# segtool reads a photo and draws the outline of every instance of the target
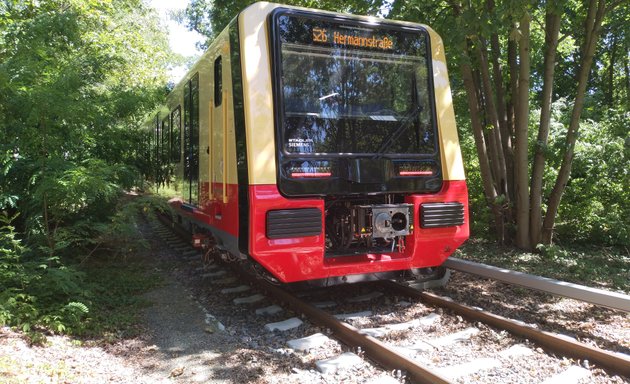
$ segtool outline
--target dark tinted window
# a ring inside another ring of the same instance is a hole
[[[214,65],[214,102],[215,106],[221,105],[222,101],[222,57],[220,56],[215,59]]]
[[[184,177],[187,182],[189,190],[188,196],[190,203],[196,203],[198,198],[198,179],[199,157],[199,75],[195,74],[184,87]]]
[[[171,114],[171,160],[174,162],[180,162],[181,158],[181,108],[178,106]]]
[[[159,114],[156,114],[155,121],[154,143],[155,143],[154,151],[155,165],[157,166],[160,160],[160,134],[161,130],[160,127]]]
[[[184,178],[187,182],[190,178],[191,160],[191,114],[190,81],[188,81],[184,86],[184,129],[183,140],[184,152],[183,156],[184,164]]]
[[[322,19],[283,14],[278,21],[281,61],[282,135],[285,152],[291,154],[391,153],[418,154],[432,154],[436,152],[435,125],[433,118],[429,76],[427,36],[423,31],[388,29],[341,24]]]
[[[161,138],[162,142],[161,155],[161,160],[163,164],[169,163],[170,143],[170,129],[169,118],[168,114],[162,121],[162,127]]]

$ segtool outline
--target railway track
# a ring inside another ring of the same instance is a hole
[[[591,362],[619,375],[630,377],[630,357],[610,352],[575,341],[562,336],[539,330],[530,325],[524,324],[475,308],[454,302],[430,293],[418,291],[396,283],[388,282],[382,284],[393,291],[411,297],[417,298],[432,305],[447,309],[465,317],[472,322],[480,322],[509,332],[532,341],[550,352],[563,356]],[[410,358],[396,348],[381,342],[367,333],[344,322],[332,315],[306,302],[282,289],[262,281],[258,281],[261,288],[277,299],[284,302],[297,312],[304,313],[312,322],[330,328],[338,338],[347,345],[365,351],[368,357],[389,369],[406,371],[413,382],[422,383],[450,383],[450,379],[442,373],[444,369],[439,370],[431,368],[419,361]]]
[[[363,356],[391,372],[400,372],[397,378],[419,383],[447,383],[459,380],[472,381],[461,374],[468,372],[473,375],[479,368],[500,370],[501,361],[523,358],[526,365],[527,357],[535,348],[539,347],[550,353],[596,364],[610,373],[630,377],[630,360],[628,356],[606,351],[556,335],[474,308],[431,294],[389,282],[374,286],[375,292],[387,291],[391,295],[411,298],[433,307],[433,313],[406,323],[388,324],[366,328],[351,325],[353,321],[360,324],[379,323],[379,319],[371,320],[369,311],[361,311],[357,314],[335,314],[323,309],[321,303],[309,302],[317,299],[299,297],[261,279],[253,279],[245,274],[235,278],[225,277],[234,273],[215,266],[202,275],[226,285],[218,291],[225,295],[238,295],[232,300],[235,305],[251,305],[265,299],[288,307],[299,315],[282,321],[267,323],[264,328],[272,330],[292,329],[294,325],[303,324],[299,317],[306,318],[314,327],[330,330],[334,336],[346,346],[346,352],[335,358],[326,359],[315,364],[323,371],[336,369],[336,364],[349,361],[351,365]],[[497,353],[495,358],[486,357],[476,360],[471,356],[458,358],[468,364],[458,364],[437,366],[422,356],[423,352],[468,340],[480,332],[477,324],[486,324],[495,329],[506,330],[515,336],[516,340],[510,347]],[[448,318],[445,322],[459,321],[451,319],[462,317],[467,319],[469,326],[462,331],[436,338],[424,343],[424,347],[405,345],[405,337],[392,343],[388,334],[424,333],[434,320],[441,316]],[[309,350],[325,342],[326,337],[319,332],[287,341],[292,348]],[[586,375],[588,370],[575,364],[570,364],[563,376],[558,376],[558,380],[564,381],[572,375]],[[531,341],[534,345],[524,345],[520,337]],[[224,326],[214,319],[217,330]],[[259,308],[260,314],[265,314],[265,308]],[[186,252],[181,245],[177,252]],[[258,293],[250,292],[253,285]],[[362,352],[355,355],[349,351]],[[337,309],[345,313],[343,308]]]

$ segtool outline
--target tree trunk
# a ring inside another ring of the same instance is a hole
[[[491,37],[491,47],[494,87],[496,91],[496,103],[498,116],[498,120],[505,165],[506,180],[505,192],[508,203],[512,197],[508,191],[514,182],[513,167],[513,151],[507,111],[507,107],[505,98],[503,78],[503,72],[499,60],[501,56],[499,38],[495,32]]]
[[[503,244],[505,240],[504,221],[500,208],[496,203],[497,193],[493,181],[491,167],[488,158],[488,153],[484,137],[479,110],[479,104],[473,74],[473,73],[466,54],[460,65],[463,80],[466,91],[471,120],[480,167],[480,171],[486,200],[493,214],[498,241]]]
[[[500,45],[497,32],[493,32],[490,37],[491,50],[491,61],[487,59],[487,48],[483,39],[479,48],[480,60],[486,93],[491,100],[491,104],[488,104],[489,108],[489,115],[494,127],[495,140],[497,141],[497,151],[499,159],[498,170],[499,172],[497,181],[500,194],[504,196],[506,201],[504,207],[510,207],[510,197],[508,191],[508,186],[511,185],[508,175],[508,154],[511,149],[511,141],[507,131],[507,120],[501,67],[499,63],[500,53]],[[488,12],[492,14],[495,8],[494,0],[487,0],[486,5]],[[489,69],[490,61],[492,62],[492,80],[490,77],[490,71]],[[494,84],[494,93],[491,85]]]
[[[624,65],[625,83],[625,88],[626,110],[630,110],[630,64],[628,58],[628,54],[624,53],[623,58]],[[625,47],[624,52],[630,52],[629,48],[624,46]]]
[[[519,41],[519,57],[520,61],[518,83],[518,92],[516,102],[515,150],[516,202],[516,244],[519,248],[526,249],[530,249],[531,247],[529,236],[529,200],[528,165],[528,126],[529,104],[530,45],[530,15],[526,11],[521,19],[519,28],[521,33],[521,37]]]
[[[580,61],[580,68],[577,80],[578,84],[575,101],[567,134],[566,141],[566,149],[558,175],[548,201],[548,206],[543,225],[542,241],[546,244],[551,244],[556,217],[562,196],[570,176],[575,145],[578,135],[579,125],[581,113],[583,109],[587,85],[593,59],[601,27],[602,20],[606,11],[605,0],[590,0],[589,5],[589,9],[585,23],[585,38]]]
[[[517,50],[516,43],[511,39],[508,40],[508,64],[510,79],[508,102],[507,107],[508,133],[511,139],[514,135],[516,122],[515,102],[518,92],[518,73],[519,69],[517,59]],[[509,187],[510,198],[511,202],[516,200],[515,189],[516,191],[516,183],[514,150],[512,148],[511,155],[511,162],[512,182]]]
[[[487,154],[489,161],[491,172],[491,179],[495,189],[498,191],[499,187],[497,183],[499,179],[500,171],[498,165],[500,162],[498,156],[497,143],[493,134],[492,123],[487,120],[491,119],[488,112],[489,108],[488,103],[492,104],[492,100],[488,100],[489,97],[485,91],[484,86],[484,81],[481,68],[480,69],[472,70],[473,78],[473,85],[475,90],[479,112],[479,117],[485,143],[487,143]],[[480,62],[479,66],[481,67],[485,65]],[[475,52],[477,52],[477,47],[474,48]]]
[[[534,161],[532,171],[530,195],[531,214],[530,217],[530,230],[531,244],[535,245],[541,242],[542,208],[542,194],[543,180],[550,123],[554,74],[560,23],[560,15],[554,10],[555,6],[554,2],[549,2],[547,6],[545,32],[545,47],[543,80],[542,101],[540,122],[535,150]]]
[[[495,163],[493,167],[495,171],[494,175],[497,188],[500,194],[507,196],[507,179],[505,158],[504,154],[497,110],[491,83],[489,65],[487,58],[485,45],[483,43],[476,46],[476,52],[479,58],[483,91],[485,95],[485,109],[492,129],[488,134],[490,139],[491,149],[494,153],[491,157]]]

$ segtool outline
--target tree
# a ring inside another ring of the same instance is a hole
[[[4,252],[0,252],[0,324],[20,325],[26,331],[32,326],[43,326],[60,333],[70,321],[77,324],[88,308],[78,301],[86,299],[87,284],[74,264],[78,258],[89,253],[96,239],[111,227],[115,203],[123,188],[129,188],[143,154],[138,144],[144,142],[147,133],[140,127],[144,117],[165,94],[166,66],[170,57],[166,37],[156,15],[140,0],[5,0],[0,3],[0,240]]]
[[[466,90],[486,199],[494,214],[494,222],[501,241],[512,238],[518,247],[530,249],[539,243],[551,244],[556,215],[571,172],[571,167],[595,51],[598,43],[602,24],[607,14],[621,3],[602,0],[574,1],[550,0],[543,4],[522,2],[484,0],[469,2],[450,1],[446,4],[439,2],[430,2],[418,7],[395,2],[392,11],[395,17],[416,19],[430,15],[428,22],[438,28],[448,26],[449,30],[447,46],[460,47],[450,58],[459,64],[461,76]],[[565,84],[562,91],[574,100],[572,112],[566,133],[561,165],[550,192],[545,195],[544,174],[552,103],[559,42],[570,36],[574,36],[574,42],[565,41],[563,54],[570,55],[574,66],[578,69],[572,77],[574,86]],[[530,178],[530,118],[532,110],[530,100],[534,101],[533,106],[541,109]],[[561,30],[560,19],[571,21]],[[514,234],[506,233],[505,229],[515,225]],[[582,32],[576,34],[576,25],[583,25]],[[542,63],[542,70],[537,62],[531,65],[532,57]],[[534,56],[535,52],[545,50],[539,58]],[[540,80],[529,81],[531,73]],[[453,26],[459,26],[458,31],[453,31]],[[545,39],[536,38],[541,33]]]
[[[5,183],[21,201],[21,210],[35,207],[28,202],[41,179],[36,175],[45,175],[56,165],[61,171],[70,166],[80,168],[82,163],[91,158],[99,157],[111,166],[133,166],[132,153],[141,137],[145,136],[138,123],[164,93],[165,71],[169,56],[166,39],[157,22],[157,17],[138,0],[78,1],[47,0],[38,2],[6,1],[0,5],[0,56],[2,60],[0,67],[0,134],[2,138],[2,151],[13,153],[13,159],[6,174]],[[45,219],[48,208],[47,194],[42,194],[39,211]],[[21,217],[35,217],[30,214]]]

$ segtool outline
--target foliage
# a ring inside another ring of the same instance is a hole
[[[576,240],[585,243],[593,242],[606,245],[630,245],[630,189],[630,149],[626,138],[627,122],[630,117],[629,113],[616,113],[612,112],[600,121],[588,120],[583,123],[581,138],[577,145],[572,176],[564,198],[564,202],[559,212],[557,231],[559,241]]]
[[[630,255],[626,247],[605,247],[589,244],[543,245],[538,246],[537,252],[528,252],[480,240],[471,240],[455,253],[457,257],[513,270],[603,289],[614,290],[630,293],[630,287],[627,283],[630,276]]]
[[[3,59],[0,65],[0,133],[2,137],[2,154],[12,154],[12,161],[3,163],[7,180],[3,185],[12,196],[20,197],[29,186],[39,181],[28,177],[37,173],[45,175],[52,167],[56,173],[69,172],[72,166],[85,167],[89,159],[99,159],[110,165],[123,164],[128,167],[145,166],[141,160],[145,134],[140,127],[145,115],[163,95],[167,62],[169,58],[166,39],[157,22],[157,17],[138,0],[78,1],[47,0],[39,2],[6,1],[0,4],[0,55]],[[21,167],[20,172],[31,172],[17,176],[7,174],[11,167],[16,167],[21,160],[32,168]]]
[[[142,127],[146,115],[165,94],[166,69],[172,56],[158,16],[140,0],[61,0],[25,1],[7,0],[0,3],[0,209],[5,211],[0,237],[2,248],[0,274],[0,323],[19,327],[25,331],[78,332],[94,309],[96,289],[91,275],[88,279],[81,263],[106,253],[111,259],[138,250],[144,243],[133,240],[138,207],[118,205],[123,191],[138,187],[150,167],[145,154],[146,135]]]
[[[0,231],[0,325],[15,326],[30,334],[33,340],[42,340],[42,331],[93,336],[128,326],[136,316],[129,309],[142,304],[134,295],[156,284],[156,277],[142,274],[137,260],[130,255],[142,254],[148,245],[138,234],[140,214],[165,209],[163,199],[130,196],[120,200],[116,213],[105,223],[90,226],[90,230],[94,235],[91,251],[74,260],[32,251],[21,243],[7,217],[0,217],[3,224]],[[73,246],[74,251],[82,248]]]
[[[58,257],[38,257],[34,254],[17,238],[9,219],[5,216],[0,216],[1,227],[0,236],[0,323],[18,327],[27,333],[36,334],[37,328],[45,328],[53,332],[65,332],[70,328],[78,326],[88,309],[81,301],[89,299],[84,287],[84,274],[75,268],[62,265]]]
[[[627,244],[622,228],[627,227],[627,217],[623,194],[608,194],[606,185],[620,186],[626,180],[606,177],[607,184],[589,180],[591,186],[578,195],[569,187],[576,184],[570,179],[581,172],[572,170],[580,156],[575,151],[593,147],[588,141],[596,137],[580,134],[586,117],[597,123],[605,123],[606,116],[600,106],[603,100],[621,113],[628,108],[627,93],[630,88],[630,70],[626,64],[630,47],[627,36],[628,6],[627,2],[578,1],[568,0],[541,3],[483,0],[468,2],[425,2],[421,4],[397,1],[392,3],[390,17],[429,24],[444,38],[454,93],[459,126],[464,135],[474,135],[477,147],[469,146],[465,137],[462,141],[465,158],[476,166],[467,168],[473,218],[486,218],[485,226],[473,221],[473,230],[487,228],[484,232],[498,235],[498,240],[529,248],[540,242],[551,243],[556,218],[557,239],[587,239],[607,243]],[[579,223],[566,220],[577,200],[591,208],[579,211],[603,230],[615,235],[601,236],[590,230],[580,231]],[[624,168],[623,158],[614,150],[612,159],[591,153],[591,162]],[[598,140],[618,141],[605,130]],[[565,109],[550,111],[550,102],[564,104]],[[600,45],[599,53],[594,56],[585,47]],[[558,26],[557,49],[553,43],[553,25]],[[529,94],[518,92],[523,77]],[[605,215],[599,215],[596,206],[612,209]],[[587,17],[589,6],[599,6],[599,11]],[[607,196],[615,196],[615,204],[603,204]],[[588,72],[594,72],[599,77],[588,82]],[[526,43],[529,47],[519,52],[519,47]],[[598,39],[600,23],[603,38]],[[528,119],[530,125],[517,124]]]

